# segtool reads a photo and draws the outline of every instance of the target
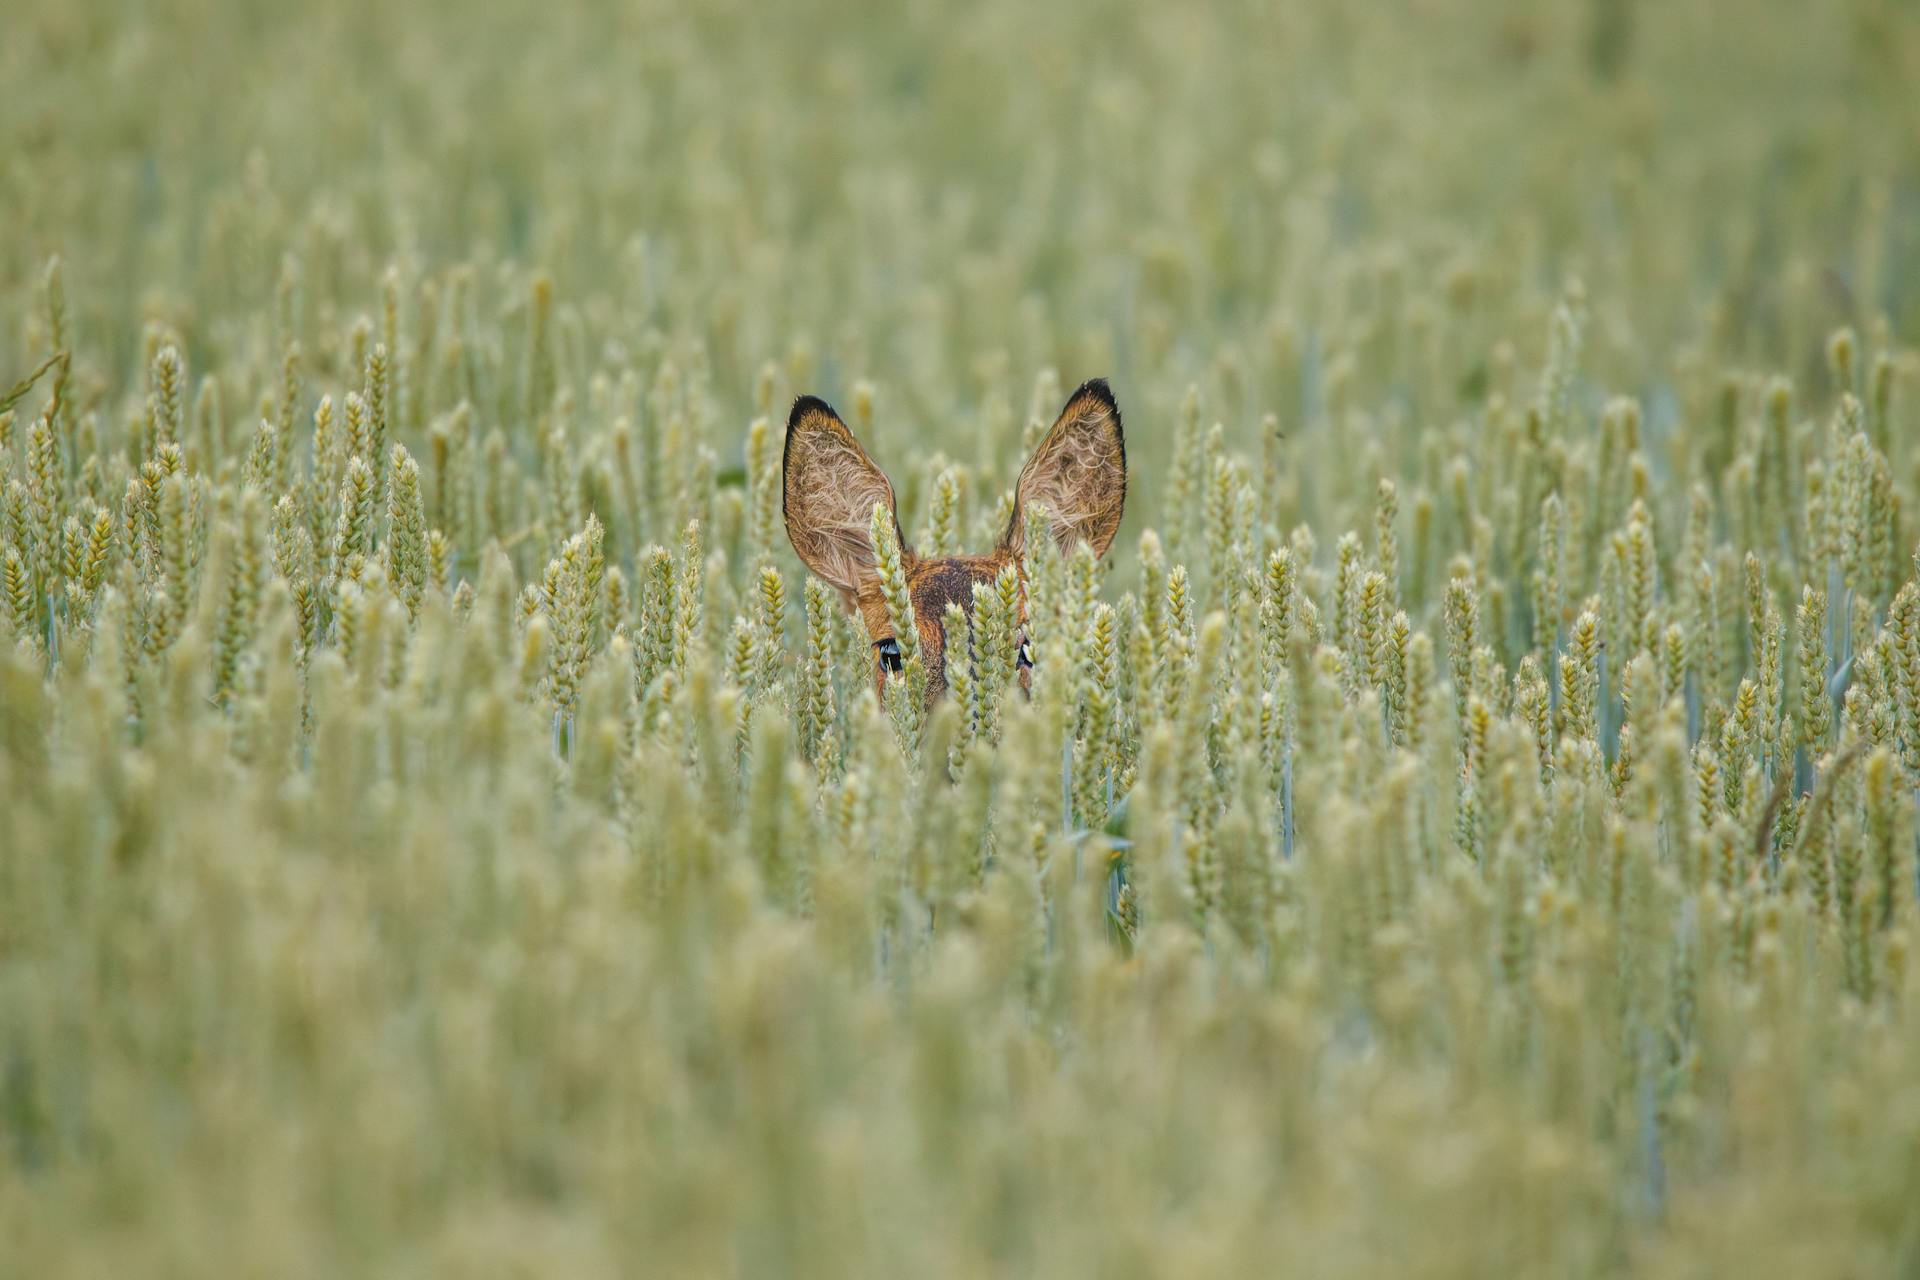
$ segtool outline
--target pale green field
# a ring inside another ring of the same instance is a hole
[[[1915,788],[1920,779],[1920,11],[1894,0],[1091,4],[565,4],[29,0],[0,31],[0,391],[24,379],[0,438],[0,1276],[1859,1276],[1920,1274],[1920,1019]],[[1033,697],[1009,688],[1007,619],[982,619],[978,678],[930,714],[873,696],[869,638],[798,565],[779,518],[781,434],[795,394],[826,395],[892,471],[915,546],[986,550],[1026,448],[1081,379],[1109,376],[1125,415],[1133,487],[1111,563],[1039,553],[1028,568]]]

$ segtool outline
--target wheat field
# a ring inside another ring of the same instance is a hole
[[[4,1276],[1863,1276],[1920,1274],[1920,992],[1915,808],[1920,764],[1920,13],[1896,0],[1386,0],[1385,4],[597,3],[25,0],[0,38],[0,1265]],[[892,475],[905,543],[923,555],[986,551],[1012,516],[1014,476],[1072,386],[1107,377],[1125,417],[1129,493],[1111,554],[1031,539],[1021,566],[947,618],[947,696],[923,703],[917,669],[881,679],[865,625],[797,560],[782,517],[782,440],[795,396],[825,396]]]

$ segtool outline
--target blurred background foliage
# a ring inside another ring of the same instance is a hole
[[[1912,338],[1920,312],[1920,9],[1899,0],[1390,0],[1384,3],[566,3],[13,0],[0,27],[0,389],[71,350],[19,403],[5,442],[8,650],[0,685],[0,1273],[149,1275],[1890,1274],[1920,1259],[1920,983],[1912,982],[1911,789],[1920,771],[1920,607],[1906,578],[1920,476]],[[1056,682],[1006,706],[998,745],[948,706],[900,735],[869,697],[866,640],[810,599],[765,501],[785,403],[810,390],[838,403],[896,478],[909,537],[933,525],[940,475],[964,479],[957,526],[981,531],[1063,388],[1107,375],[1125,412],[1133,483],[1109,607],[1090,564],[1049,570]],[[390,478],[351,528],[343,445],[309,448],[319,400],[395,389]],[[1398,651],[1357,639],[1403,605]],[[1622,698],[1631,654],[1659,698]]]

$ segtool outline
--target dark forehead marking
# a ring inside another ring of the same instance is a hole
[[[910,586],[917,612],[930,609],[938,613],[950,602],[970,611],[973,584],[982,581],[991,581],[998,567],[991,557],[951,557],[920,562]]]

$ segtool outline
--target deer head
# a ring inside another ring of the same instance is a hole
[[[833,409],[817,397],[801,396],[789,416],[783,463],[783,510],[790,541],[808,569],[839,592],[849,611],[860,616],[873,646],[875,685],[883,690],[888,671],[897,669],[901,658],[882,592],[870,529],[876,504],[892,514],[932,699],[946,689],[944,614],[950,602],[971,613],[973,584],[992,581],[1006,564],[1019,565],[1025,546],[1024,512],[1034,503],[1048,512],[1053,535],[1064,553],[1083,540],[1100,556],[1107,552],[1121,521],[1126,491],[1126,463],[1120,411],[1105,380],[1095,378],[1076,390],[1019,474],[1010,524],[996,545],[984,554],[921,558],[901,537],[892,484]]]

